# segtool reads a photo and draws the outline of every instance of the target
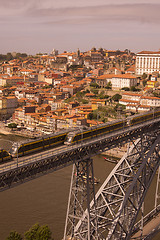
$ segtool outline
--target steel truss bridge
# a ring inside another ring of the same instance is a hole
[[[143,216],[142,206],[148,189],[159,167],[160,153],[160,119],[154,119],[135,126],[131,126],[93,139],[87,142],[82,142],[79,144],[71,146],[66,146],[29,157],[21,158],[18,163],[10,163],[2,165],[0,169],[0,192],[46,174],[67,166],[73,164],[73,168],[66,220],[64,235],[64,239],[75,239],[79,240],[86,239],[101,239],[131,239],[134,233],[140,229],[143,234],[143,224],[137,224],[137,228],[134,226],[141,211]],[[103,152],[121,145],[125,143],[129,144],[127,152],[124,156],[118,163],[95,195],[94,178],[92,157]],[[156,190],[155,205],[155,210],[159,208],[158,203],[159,197],[159,186],[160,178],[158,173],[158,178]]]

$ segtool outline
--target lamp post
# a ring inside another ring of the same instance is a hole
[[[16,142],[17,144],[17,169],[18,167],[18,142]]]
[[[17,150],[16,159],[17,159],[16,163],[17,165],[17,169],[18,167],[18,142],[16,142]],[[10,140],[6,139],[4,139],[0,138],[0,140],[3,140],[3,142],[6,141],[10,142],[11,144],[16,143]]]

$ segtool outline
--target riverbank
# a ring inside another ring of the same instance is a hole
[[[13,134],[11,132],[7,131],[4,129],[0,128],[0,134],[7,135]]]
[[[7,127],[6,127],[4,123],[0,122],[0,134],[5,135],[14,135],[27,138],[35,138],[36,136],[35,137],[34,133],[29,132],[31,131],[23,130],[13,130]]]
[[[104,156],[109,158],[110,160],[112,158],[116,160],[116,159],[119,160],[122,158],[127,151],[127,147],[120,147],[122,148],[117,148],[111,149],[105,152],[104,151],[102,155],[104,155]]]

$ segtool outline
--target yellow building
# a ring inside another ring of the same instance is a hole
[[[94,110],[98,109],[99,106],[105,106],[106,104],[106,100],[102,99],[92,99],[91,104],[92,106],[92,110]]]
[[[154,88],[156,83],[157,83],[157,81],[153,81],[149,80],[148,82],[147,80],[147,87],[150,88]]]

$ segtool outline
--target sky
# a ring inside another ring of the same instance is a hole
[[[8,52],[18,52],[31,54],[42,53],[49,53],[54,49],[56,49],[60,52],[67,51],[75,51],[79,48],[82,51],[88,51],[93,47],[100,48],[104,48],[108,50],[122,50],[129,49],[135,53],[144,50],[149,50],[156,51],[160,49],[160,0],[75,0],[0,0],[0,53],[5,54]]]

